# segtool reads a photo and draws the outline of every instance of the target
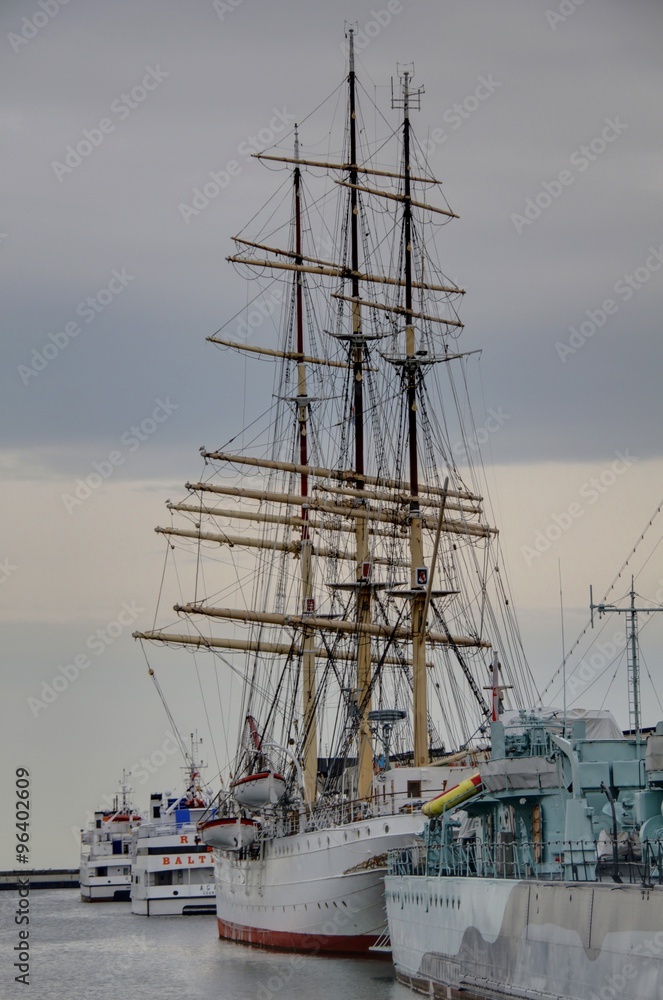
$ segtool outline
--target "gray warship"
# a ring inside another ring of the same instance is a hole
[[[663,994],[663,721],[649,732],[622,733],[610,713],[540,711],[536,713],[511,712],[491,722],[492,754],[474,779],[423,806],[429,818],[420,845],[390,854],[385,896],[396,977],[416,990],[440,997],[525,998],[551,1000],[658,1000]]]

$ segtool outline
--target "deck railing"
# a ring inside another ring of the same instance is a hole
[[[592,840],[573,841],[569,840],[525,842],[511,840],[507,842],[457,842],[412,847],[390,851],[388,855],[389,875],[402,876],[420,875],[432,877],[450,876],[523,880],[580,881],[608,881],[648,886],[663,885],[663,841],[645,841],[639,850],[616,856],[599,856],[597,843]]]

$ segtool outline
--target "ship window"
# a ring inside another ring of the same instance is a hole
[[[108,872],[108,871],[107,867],[101,866],[103,867],[98,867],[96,872],[97,876],[107,876]]]
[[[415,781],[407,781],[407,798],[421,798],[421,783],[420,779]]]

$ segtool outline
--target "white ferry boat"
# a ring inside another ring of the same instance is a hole
[[[116,796],[112,809],[95,811],[93,822],[81,834],[80,890],[82,902],[104,902],[130,899],[131,885],[131,851],[132,831],[143,818],[130,802],[131,789],[126,785],[126,777],[123,773],[120,795]]]
[[[186,793],[181,798],[159,793],[151,795],[149,819],[134,831],[132,846],[133,873],[131,883],[132,912],[143,916],[209,914],[216,913],[213,849],[202,843],[196,828],[197,822],[205,815],[210,816],[210,796],[200,783],[199,764],[195,763],[192,739],[192,753],[187,770],[188,780]]]

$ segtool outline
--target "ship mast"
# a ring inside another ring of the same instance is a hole
[[[401,76],[402,96],[392,100],[392,107],[403,107],[403,169],[404,181],[403,236],[405,292],[405,314],[408,318],[405,329],[406,367],[406,394],[408,425],[410,488],[411,498],[409,505],[411,573],[411,595],[413,690],[414,766],[423,766],[429,763],[428,740],[424,609],[426,605],[426,577],[424,562],[422,530],[423,524],[418,496],[419,484],[417,435],[417,406],[416,397],[418,368],[415,347],[412,300],[412,221],[409,105],[420,106],[421,89],[410,91],[411,72],[405,68]],[[419,579],[418,569],[423,571],[423,578]]]
[[[305,628],[303,632],[302,651],[303,711],[303,759],[304,787],[307,804],[313,804],[317,790],[317,731],[315,711],[315,640],[313,630]],[[300,450],[300,463],[303,469],[300,475],[300,492],[304,502],[309,495],[307,423],[309,402],[306,385],[306,366],[304,358],[303,311],[303,271],[295,271],[296,315],[296,349],[300,359],[297,366],[297,394],[298,430]],[[305,501],[302,506],[300,541],[302,608],[304,615],[312,614],[314,610],[312,576],[312,544],[309,528],[309,508]],[[294,171],[295,225],[295,263],[301,266],[303,262],[301,222],[301,173],[298,163]],[[294,160],[299,160],[299,140],[297,126],[295,126]]]
[[[418,446],[423,432],[417,412],[423,363],[447,362],[463,355],[418,356],[415,322],[463,328],[455,313],[445,317],[441,298],[433,296],[430,310],[417,302],[419,291],[462,296],[463,290],[442,276],[421,274],[412,248],[417,236],[413,209],[456,217],[453,212],[413,199],[413,184],[440,184],[434,178],[412,174],[410,110],[419,107],[421,90],[412,86],[413,70],[399,70],[400,86],[392,106],[402,108],[402,167],[398,173],[375,169],[361,160],[353,28],[347,30],[349,52],[346,149],[338,164],[302,159],[296,129],[294,157],[258,155],[293,165],[293,204],[287,249],[237,236],[236,242],[249,250],[226,258],[250,268],[275,269],[292,274],[288,335],[293,339],[278,350],[210,336],[211,341],[256,356],[294,361],[295,389],[286,401],[294,410],[295,461],[283,461],[280,451],[267,457],[201,449],[204,458],[233,468],[281,471],[287,489],[233,485],[224,481],[187,483],[188,501],[167,506],[188,516],[184,525],[155,529],[165,536],[230,546],[285,559],[290,553],[300,561],[287,597],[301,602],[300,614],[280,605],[271,612],[268,596],[263,607],[217,607],[197,601],[175,605],[175,611],[193,622],[189,635],[163,629],[133,633],[137,638],[169,644],[287,658],[289,664],[298,663],[298,744],[307,810],[317,801],[319,719],[316,709],[316,662],[342,661],[352,664],[352,734],[357,756],[355,794],[362,800],[371,799],[373,786],[373,742],[369,723],[376,664],[411,666],[413,683],[414,764],[423,767],[429,762],[427,695],[427,648],[434,660],[440,648],[488,648],[480,633],[452,635],[448,629],[425,631],[429,599],[458,592],[430,590],[436,555],[429,570],[424,563],[424,531],[446,532],[467,541],[490,539],[495,530],[483,523],[480,495],[427,482],[419,466]],[[388,326],[404,324],[404,350],[382,358],[400,368],[407,454],[394,479],[385,475],[382,444],[376,441],[377,469],[368,470],[364,380],[369,372],[367,342],[385,335],[365,329],[365,308],[389,314]],[[343,260],[326,260],[306,254],[302,165],[323,166],[342,174],[334,182],[347,189],[343,227]],[[352,455],[346,455],[344,434],[341,463],[314,464],[311,449],[312,418],[309,364],[348,368],[348,434]],[[340,313],[341,327],[331,334],[346,344],[344,361],[305,355],[306,278],[307,273],[340,280],[332,299],[349,302],[349,312]],[[361,193],[400,204],[401,269],[397,275],[374,273],[363,245]],[[354,593],[355,614],[320,613],[314,599],[314,560],[349,560],[350,576],[326,586]],[[410,586],[390,593],[407,601],[409,620],[390,621],[392,611],[373,622],[376,589],[388,586],[375,580],[375,567],[411,570]],[[222,622],[262,626],[252,637],[238,637],[221,628],[215,636],[203,634],[193,620],[199,616]],[[363,182],[362,174],[388,177],[401,182],[400,190],[383,191]],[[265,527],[265,534],[240,530],[246,520]],[[381,296],[369,291],[382,285],[394,289]],[[354,546],[342,543],[345,532],[354,536]],[[218,506],[219,497],[242,501]],[[296,536],[276,530],[291,527],[297,530]],[[331,646],[324,634],[335,636]]]
[[[352,309],[352,339],[353,398],[355,451],[354,462],[355,475],[354,482],[356,490],[363,490],[365,485],[363,374],[364,348],[359,285],[358,182],[356,110],[356,83],[354,61],[354,28],[348,30],[349,42],[349,126],[350,148],[349,180],[350,186],[350,230]],[[373,748],[368,716],[372,706],[371,701],[372,672],[371,640],[366,627],[371,623],[371,577],[368,544],[368,523],[366,518],[356,518],[357,597],[357,706],[359,714],[358,723],[358,797],[363,800],[371,797],[373,773]]]

